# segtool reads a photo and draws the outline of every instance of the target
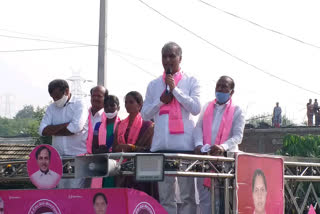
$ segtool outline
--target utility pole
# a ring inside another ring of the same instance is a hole
[[[6,93],[6,94],[0,96],[0,116],[4,116],[6,118],[13,118],[13,111],[15,111],[15,106],[14,102],[15,100],[15,96],[11,94]],[[1,113],[2,111],[3,108],[3,113]]]
[[[98,56],[98,77],[97,84],[106,87],[107,71],[107,63],[106,65],[107,57],[106,59],[107,49],[107,19],[106,21],[107,13],[107,0],[100,0],[100,10],[99,29],[99,37]]]
[[[82,90],[82,86],[85,84],[83,83],[92,82],[92,80],[87,80],[80,76],[80,72],[77,72],[73,71],[72,74],[72,76],[67,79],[67,80],[71,82],[71,92],[74,97],[78,99],[81,99],[87,96],[88,94]]]

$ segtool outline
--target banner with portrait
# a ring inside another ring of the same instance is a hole
[[[39,190],[0,190],[0,197],[3,204],[3,210],[5,214],[19,214],[23,213],[28,214],[40,214],[44,213],[59,214],[75,213],[98,214],[114,213],[125,214],[162,214],[167,213],[161,205],[154,199],[145,193],[134,189],[118,188],[111,188],[109,189],[61,189]]]
[[[237,154],[236,159],[236,186],[237,208],[239,214],[267,213],[278,214],[284,214],[284,166],[282,158],[273,156],[257,155],[247,154],[243,154]]]
[[[40,145],[33,149],[29,156],[27,163],[28,174],[31,181],[38,189],[50,189],[55,188],[58,184],[62,176],[62,162],[59,154],[56,149],[49,145],[42,144],[44,145]]]

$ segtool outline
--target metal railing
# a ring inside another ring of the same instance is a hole
[[[214,188],[213,181],[216,179],[223,182],[224,186],[225,214],[230,213],[236,213],[235,178],[235,158],[231,152],[227,157],[200,155],[164,153],[165,158],[164,175],[169,176],[200,177],[208,177],[212,179],[211,185],[212,201],[214,201]],[[294,159],[284,157],[285,204],[286,208],[286,213],[293,213],[303,214],[311,202],[316,207],[320,205],[320,193],[316,191],[318,187],[320,191],[320,160],[317,159],[313,162],[301,162],[300,160],[294,161]],[[0,161],[0,183],[14,181],[24,181],[29,180],[27,169],[27,160],[14,160],[12,161]],[[134,159],[136,155],[143,153],[111,153],[106,155],[111,159],[120,160],[122,157],[128,160],[121,164],[120,174],[126,176],[132,176],[135,172]],[[74,157],[63,158],[63,178],[74,178],[75,174],[74,169],[75,161]]]

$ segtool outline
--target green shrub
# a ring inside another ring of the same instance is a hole
[[[283,139],[283,147],[279,150],[276,153],[280,155],[291,156],[309,157],[314,158],[320,158],[320,136],[310,135],[302,136],[291,134],[287,134]]]

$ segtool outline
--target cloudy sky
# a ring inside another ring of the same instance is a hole
[[[183,49],[182,67],[183,71],[195,76],[199,79],[202,88],[201,101],[204,103],[214,98],[215,81],[222,75],[228,75],[234,78],[236,84],[234,102],[240,105],[247,113],[247,118],[255,115],[272,112],[275,102],[279,102],[285,114],[300,125],[306,118],[306,104],[309,98],[320,98],[320,86],[319,82],[320,58],[319,1],[273,0],[241,0],[225,0],[221,1],[207,0],[108,0],[107,87],[111,94],[117,95],[122,103],[124,95],[131,90],[139,91],[144,95],[148,83],[163,72],[161,61],[161,48],[167,41],[176,41]],[[0,115],[10,114],[12,115],[24,105],[44,106],[51,101],[47,91],[47,84],[54,78],[70,78],[74,72],[79,72],[84,79],[94,81],[84,83],[83,88],[86,93],[97,82],[97,54],[99,15],[99,0],[0,0],[0,94],[1,98]],[[126,115],[122,104],[122,115]]]

